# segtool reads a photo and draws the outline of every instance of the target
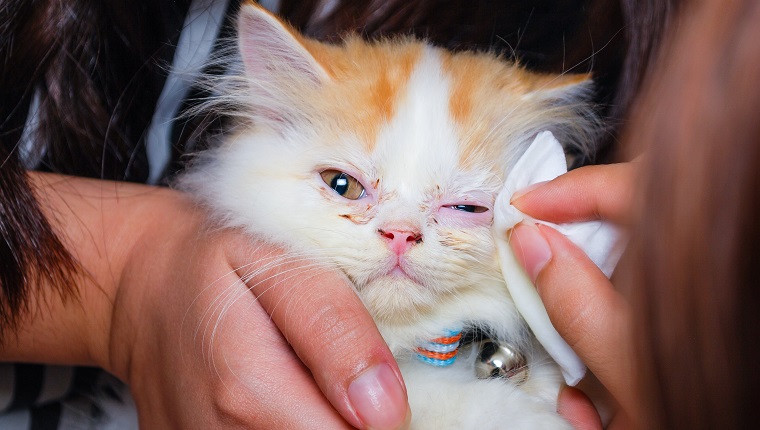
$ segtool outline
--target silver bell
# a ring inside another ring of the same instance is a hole
[[[525,357],[512,346],[508,344],[499,344],[491,340],[485,340],[480,343],[479,353],[475,365],[476,373],[477,377],[482,379],[495,378],[503,378],[508,379],[516,384],[520,384],[526,381],[529,373]]]

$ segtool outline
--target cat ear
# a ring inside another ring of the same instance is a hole
[[[233,88],[232,99],[242,100],[248,114],[253,115],[254,121],[261,125],[267,124],[281,131],[300,123],[309,122],[309,117],[313,112],[313,102],[319,100],[318,92],[322,85],[330,80],[328,73],[307,48],[316,49],[319,45],[304,38],[294,29],[261,7],[248,3],[241,8],[238,17],[238,46],[242,62],[241,80],[232,81],[241,88]]]
[[[247,4],[241,8],[238,18],[239,46],[246,74],[256,82],[268,82],[288,78],[298,82],[308,81],[314,84],[318,84],[329,78],[326,71],[306,48],[300,35],[291,27],[261,7],[251,4]]]
[[[539,132],[547,130],[552,132],[568,153],[580,154],[586,159],[593,157],[594,147],[598,134],[603,129],[594,105],[591,101],[593,93],[593,84],[590,74],[564,74],[562,75],[534,75],[529,78],[529,91],[522,97],[527,101],[535,103],[534,127],[529,134],[532,136]]]

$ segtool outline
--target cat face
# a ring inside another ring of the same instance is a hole
[[[337,266],[346,274],[377,321],[415,321],[445,302],[464,301],[469,294],[490,294],[489,288],[503,290],[491,230],[493,204],[507,171],[538,131],[549,129],[561,137],[589,138],[577,98],[585,92],[584,78],[534,75],[487,55],[470,53],[452,54],[417,41],[401,40],[371,44],[351,37],[338,47],[305,39],[267,12],[250,5],[243,7],[239,21],[240,71],[225,78],[226,90],[216,103],[233,107],[241,122],[218,149],[208,151],[183,183],[203,199],[231,226],[244,228],[255,235],[287,246],[293,259],[307,258],[319,265]]]

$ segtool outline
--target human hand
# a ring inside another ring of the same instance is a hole
[[[595,407],[587,395],[577,388],[565,386],[561,390],[558,397],[558,413],[573,426],[574,430],[600,430],[603,428],[600,416]]]
[[[552,321],[557,330],[620,404],[629,415],[633,407],[631,347],[629,343],[630,311],[626,302],[596,265],[579,248],[557,231],[547,226],[521,223],[512,230],[511,244],[517,258],[533,281]],[[513,196],[512,203],[521,211],[535,218],[557,223],[602,219],[626,225],[630,206],[636,163],[624,163],[615,165],[591,166],[577,169],[548,182],[534,186]]]
[[[409,416],[405,388],[393,358],[367,312],[343,275],[291,259],[287,264],[264,266],[283,257],[283,251],[236,232],[209,228],[202,213],[177,191],[136,185],[43,175],[37,177],[45,203],[54,206],[67,241],[88,274],[80,289],[81,306],[58,305],[55,296],[50,297],[51,306],[45,318],[33,318],[24,329],[30,339],[2,352],[9,359],[51,361],[73,364],[94,364],[105,368],[128,383],[136,401],[141,428],[349,428],[399,428]],[[51,360],[48,351],[60,351]]]

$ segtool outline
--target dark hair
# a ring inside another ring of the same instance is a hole
[[[161,88],[163,72],[160,64],[169,62],[171,53],[170,45],[178,33],[188,2],[115,2],[79,0],[44,0],[40,1],[6,0],[0,10],[0,109],[0,265],[0,341],[5,327],[13,326],[26,305],[31,285],[47,284],[65,294],[72,292],[75,284],[73,278],[77,266],[74,259],[57,237],[36,202],[25,173],[19,145],[33,97],[38,99],[36,133],[28,137],[34,144],[27,148],[26,157],[40,160],[38,169],[62,173],[142,182],[148,176],[145,150],[137,144],[150,119],[150,110],[143,107],[154,105]]]
[[[715,0],[701,3],[685,12],[681,27],[666,51],[662,65],[653,75],[624,139],[636,148],[647,147],[637,206],[638,216],[632,230],[629,260],[619,276],[631,300],[634,317],[642,422],[640,427],[677,429],[756,428],[760,413],[758,409],[760,374],[757,367],[760,357],[760,221],[760,120],[760,50],[756,44],[760,39],[760,3],[750,0],[730,2]]]
[[[631,105],[639,92],[639,88],[647,77],[654,69],[653,65],[657,62],[660,56],[661,47],[668,31],[672,29],[674,22],[677,18],[681,2],[677,0],[625,0],[620,3],[624,17],[626,45],[628,51],[617,82],[615,96],[609,113],[610,117],[617,121],[625,120]]]
[[[34,293],[27,286],[45,284],[57,289],[60,294],[67,296],[73,291],[73,280],[78,268],[74,260],[60,241],[47,221],[42,214],[23,170],[15,159],[9,157],[4,148],[0,147],[0,159],[6,160],[0,167],[0,342],[4,341],[4,327],[13,328],[17,323],[21,313],[28,310],[28,296]]]

